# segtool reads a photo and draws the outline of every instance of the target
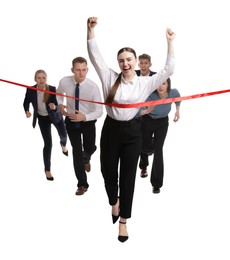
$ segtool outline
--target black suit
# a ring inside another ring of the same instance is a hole
[[[137,76],[141,76],[141,70],[136,70],[136,72]],[[155,72],[150,70],[150,72],[149,76],[151,76],[157,73]]]
[[[44,142],[43,155],[43,156],[45,171],[50,171],[51,161],[52,140],[51,129],[51,124],[53,123],[57,130],[60,138],[60,144],[64,146],[66,146],[67,140],[67,134],[64,121],[63,119],[58,123],[52,122],[50,115],[49,117],[50,110],[48,106],[50,103],[54,103],[57,107],[57,102],[56,95],[54,94],[50,94],[48,99],[46,103],[46,107],[48,114],[47,116],[42,116],[38,114],[38,106],[37,91],[32,89],[27,88],[23,105],[25,112],[29,111],[30,105],[31,102],[34,110],[33,115],[33,120],[32,125],[34,129],[38,118],[38,122]],[[49,86],[49,91],[57,93],[56,92],[56,88],[52,86]],[[36,88],[36,85],[33,87]]]

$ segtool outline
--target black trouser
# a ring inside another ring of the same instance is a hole
[[[40,129],[44,142],[43,155],[43,159],[44,163],[45,171],[50,171],[51,165],[51,159],[52,141],[51,126],[52,122],[49,116],[42,116],[38,115],[38,122]],[[64,146],[66,146],[67,140],[67,134],[64,121],[63,120],[58,123],[59,124],[54,124],[54,125],[58,132],[58,134],[60,138],[60,144]]]
[[[141,137],[138,120],[136,118],[129,121],[118,121],[107,116],[102,129],[100,142],[101,150],[100,156],[101,162],[101,169],[110,205],[115,205],[119,195],[120,201],[120,216],[124,218],[130,218],[131,216],[133,198],[137,166],[139,156],[141,149]]]
[[[96,120],[84,122],[80,122],[80,127],[76,127],[74,122],[71,122],[67,116],[65,120],[67,132],[71,143],[73,156],[73,162],[75,174],[78,181],[77,187],[83,186],[88,189],[89,185],[87,181],[87,176],[85,170],[85,163],[89,162],[91,158],[91,156],[96,150],[96,144],[95,146],[96,138],[96,130],[95,126]]]
[[[142,152],[140,158],[139,166],[141,169],[146,168],[149,164],[148,158],[148,154],[143,151],[148,150],[149,143],[150,145],[151,143],[152,137],[154,134],[154,156],[152,165],[150,181],[153,187],[158,188],[162,187],[163,185],[164,170],[163,149],[164,142],[167,134],[169,122],[168,124],[168,116],[163,118],[155,119],[151,118],[148,114],[142,117],[142,118],[140,127],[142,136]]]

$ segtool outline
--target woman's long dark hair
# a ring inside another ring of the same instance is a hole
[[[171,80],[169,77],[166,81],[168,85],[167,87],[167,91],[168,93],[171,89]],[[157,89],[153,92],[156,92],[157,94]]]
[[[105,103],[109,104],[113,103],[114,98],[118,88],[121,82],[121,78],[122,74],[121,72],[115,82],[111,88],[107,97],[106,98]],[[134,54],[135,58],[137,58],[136,53],[133,48],[127,47],[123,47],[125,48],[120,49],[117,54],[117,58],[122,52],[130,52]]]

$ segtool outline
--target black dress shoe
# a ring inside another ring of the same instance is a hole
[[[118,238],[119,241],[123,243],[124,242],[128,240],[128,236],[119,235]],[[119,221],[120,224],[122,224],[126,225],[126,222]]]
[[[78,187],[78,188],[75,194],[76,195],[83,195],[87,190],[88,189],[83,186],[82,186]]]
[[[160,193],[160,188],[153,187],[153,193],[158,194],[156,193]]]
[[[147,168],[143,168],[141,171],[141,177],[144,178],[148,176],[147,172]]]

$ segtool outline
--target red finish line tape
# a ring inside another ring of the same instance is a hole
[[[137,103],[131,104],[127,104],[113,103],[111,104],[89,100],[82,99],[73,97],[74,96],[69,96],[62,94],[45,90],[40,90],[39,88],[39,91],[44,92],[51,94],[55,94],[56,95],[79,100],[86,102],[94,103],[113,107],[124,108],[134,108],[146,106],[155,106],[161,104],[171,103],[186,100],[204,97],[210,96],[227,93],[230,92],[230,89],[217,91],[191,95],[182,97],[170,98],[160,100],[148,101]],[[14,82],[2,79],[0,79],[0,81],[11,84],[27,88],[32,89],[36,91],[38,90],[37,88]]]

